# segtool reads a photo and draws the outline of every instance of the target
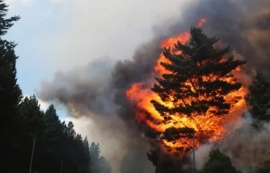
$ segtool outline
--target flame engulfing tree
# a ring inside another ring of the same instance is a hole
[[[161,77],[156,78],[156,82],[152,90],[160,97],[162,101],[152,100],[151,101],[155,108],[165,120],[161,123],[172,125],[163,132],[163,138],[167,143],[171,142],[174,144],[180,141],[181,145],[176,149],[182,151],[192,147],[186,141],[196,136],[195,145],[198,145],[211,136],[211,128],[214,129],[216,127],[211,127],[211,118],[218,117],[228,114],[232,106],[238,102],[239,96],[230,94],[241,88],[241,83],[237,82],[232,73],[245,63],[245,61],[235,59],[232,55],[228,55],[230,46],[222,47],[217,43],[219,39],[215,37],[209,37],[203,33],[202,29],[194,27],[190,32],[191,38],[187,44],[177,43],[174,48],[165,48],[164,53],[166,60],[160,63],[163,68],[165,68],[166,73],[163,73]],[[208,121],[210,129],[204,129],[201,124]],[[189,123],[190,119],[194,123]]]

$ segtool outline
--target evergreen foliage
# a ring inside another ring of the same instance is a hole
[[[36,141],[36,146],[40,146],[42,141],[38,140],[44,136],[45,125],[44,112],[41,111],[39,106],[38,101],[35,96],[31,96],[29,97],[25,97],[19,105],[18,107],[19,117],[19,124],[21,125],[16,128],[19,129],[17,133],[20,135],[19,141],[19,145],[17,145],[15,149],[17,152],[17,156],[15,160],[13,162],[17,164],[16,168],[17,168],[19,172],[19,168],[23,172],[28,170],[29,168],[30,154],[32,152],[33,140],[35,137],[39,137]],[[40,158],[41,150],[36,150],[35,155],[36,158]]]
[[[0,1],[0,119],[1,117],[0,126],[1,137],[0,148],[0,173],[29,173],[30,160],[34,141],[35,140],[34,158],[33,159],[32,172],[45,173],[59,173],[62,165],[62,173],[73,173],[77,172],[84,173],[90,173],[90,152],[87,137],[83,140],[80,134],[77,134],[74,129],[74,125],[70,122],[68,124],[60,121],[55,109],[53,105],[49,106],[46,112],[41,111],[39,103],[35,96],[26,97],[22,99],[22,93],[18,84],[17,85],[16,70],[16,63],[17,57],[14,50],[16,45],[12,42],[7,41],[2,38],[15,21],[19,20],[18,16],[6,18],[8,6],[1,0]]]
[[[226,102],[225,97],[228,94],[241,88],[241,84],[232,76],[232,71],[245,63],[245,61],[237,60],[231,55],[227,55],[229,52],[229,46],[220,49],[217,43],[219,39],[215,37],[209,37],[203,33],[201,29],[193,27],[190,32],[191,36],[189,43],[185,44],[178,42],[173,50],[166,48],[163,53],[168,62],[161,62],[161,64],[168,72],[161,77],[157,78],[152,90],[157,93],[163,102],[168,102],[173,103],[173,106],[168,106],[155,100],[151,100],[151,101],[155,108],[164,118],[164,124],[171,123],[171,116],[185,116],[192,117],[205,115],[209,110],[213,116],[219,116],[226,115],[229,111],[231,107],[231,103]],[[178,129],[171,127],[165,131],[164,135],[165,139],[172,142],[180,138],[191,138],[195,132],[193,128],[187,127]],[[230,82],[225,80],[225,78],[231,78]],[[215,107],[216,109],[210,110],[209,107]],[[235,98],[235,103],[240,98]]]
[[[31,136],[32,137],[35,135],[42,136],[44,135],[45,125],[45,121],[44,112],[40,110],[40,107],[38,101],[35,96],[31,96],[29,97],[25,97],[19,105],[18,108],[20,118],[19,116],[19,118],[21,126],[20,126],[23,130],[22,134],[23,133],[29,137]]]
[[[33,96],[24,98],[18,107],[19,117],[19,125],[17,129],[20,136],[16,145],[13,149],[16,153],[16,157],[12,157],[9,153],[4,154],[5,158],[10,158],[12,164],[16,164],[16,167],[6,167],[1,163],[0,171],[8,171],[16,173],[25,173],[29,171],[30,158],[34,139],[35,137],[35,149],[32,170],[41,173],[58,173],[62,167],[63,172],[70,173],[76,172],[85,173],[90,173],[90,152],[87,137],[83,140],[80,134],[76,134],[73,123],[69,122],[67,126],[65,122],[60,121],[53,105],[50,106],[45,113],[41,111],[37,99]]]
[[[4,40],[2,36],[6,34],[7,30],[12,26],[15,21],[19,20],[19,16],[14,16],[6,19],[7,11],[7,5],[0,0],[0,119],[1,117],[0,126],[1,135],[0,150],[0,158],[1,168],[5,169],[12,166],[13,162],[12,158],[16,157],[17,153],[16,149],[19,144],[19,140],[20,136],[17,132],[18,122],[18,118],[19,114],[17,110],[17,107],[21,99],[22,95],[21,91],[17,83],[16,74],[16,63],[17,57],[14,51],[15,43]],[[6,155],[8,157],[2,157]]]
[[[246,100],[250,107],[250,111],[252,116],[255,120],[262,121],[270,121],[270,84],[267,80],[265,76],[262,72],[258,72],[254,78],[253,77],[253,81],[249,88],[249,93],[247,97],[246,96]]]
[[[229,157],[223,154],[217,149],[215,149],[210,152],[208,161],[206,162],[204,166],[200,172],[201,173],[236,173],[241,173],[235,169],[232,165],[231,161]]]
[[[17,82],[16,73],[17,75],[16,68],[16,63],[17,57],[14,50],[15,46],[14,42],[5,41],[2,37],[13,24],[13,22],[19,20],[19,16],[15,16],[10,18],[5,18],[7,10],[7,5],[1,0],[0,1],[0,56],[0,110],[1,122],[5,122],[4,124],[0,123],[0,127],[10,126],[11,121],[19,115],[16,111],[18,105],[21,99],[22,95],[21,91]]]
[[[91,171],[94,173],[111,173],[111,168],[108,161],[102,156],[100,154],[100,150],[98,142],[97,144],[93,142],[92,142],[90,146],[90,159]]]

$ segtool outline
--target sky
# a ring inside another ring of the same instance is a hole
[[[154,30],[159,27],[163,28],[162,24],[171,22],[175,18],[179,20],[181,13],[181,9],[186,3],[192,0],[170,0],[170,3],[166,0],[97,0],[98,1],[90,0],[7,0],[9,7],[8,16],[18,15],[22,18],[15,23],[5,36],[7,40],[13,41],[18,44],[15,50],[18,57],[17,64],[17,74],[18,82],[25,96],[36,94],[37,89],[40,87],[42,82],[52,80],[56,72],[66,72],[75,68],[83,68],[93,61],[100,59],[107,59],[111,62],[122,59],[131,59],[138,46],[150,40],[154,37]],[[88,127],[93,125],[91,121],[83,119],[75,119],[68,116],[68,112],[63,107],[56,105],[57,111],[61,119],[67,121],[72,120],[75,126],[75,130],[84,136],[87,134],[90,140]],[[41,107],[44,111],[47,108],[48,104],[40,101]],[[101,148],[102,151],[106,152],[106,148]]]
[[[24,95],[34,95],[43,81],[47,81],[53,78],[56,72],[65,72],[77,68],[84,67],[89,63],[95,60],[103,58],[113,60],[126,59],[130,59],[139,45],[148,41],[154,36],[154,31],[157,27],[166,28],[166,25],[160,24],[172,22],[174,18],[180,19],[181,11],[190,0],[170,0],[169,2],[166,0],[99,0],[95,1],[91,0],[7,0],[9,7],[8,15],[18,15],[22,17],[8,32],[5,38],[18,44],[15,50],[19,58],[17,62],[17,72],[18,82],[22,90]],[[61,117],[67,118],[66,113],[61,107],[57,107]],[[47,109],[48,103],[40,102],[43,109]],[[78,129],[81,134],[83,130]],[[77,120],[77,124],[81,123]]]
[[[9,15],[18,15],[22,17],[9,31],[7,38],[18,43],[16,53],[19,57],[17,66],[18,74],[18,81],[22,89],[25,94],[34,94],[41,81],[50,79],[56,71],[66,71],[72,68],[85,65],[95,59],[100,58],[124,59],[131,57],[132,53],[139,44],[149,40],[152,36],[153,26],[163,21],[179,14],[179,7],[181,3],[176,0],[171,0],[169,4],[166,0],[152,0],[148,1],[140,0],[132,0],[128,1],[122,0],[101,0],[97,1],[81,0],[8,0],[9,8]]]

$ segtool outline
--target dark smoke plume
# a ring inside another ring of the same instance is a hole
[[[118,151],[124,149],[128,150],[134,146],[141,145],[145,146],[146,140],[140,137],[138,129],[136,125],[134,112],[131,105],[125,96],[125,92],[133,83],[149,81],[153,75],[153,68],[159,55],[162,51],[159,47],[160,41],[166,38],[189,30],[202,16],[208,20],[202,29],[209,35],[220,37],[222,42],[230,44],[232,52],[237,56],[247,60],[246,73],[250,73],[257,69],[263,69],[270,73],[270,0],[198,0],[191,3],[186,9],[182,9],[182,15],[162,24],[155,26],[154,32],[156,36],[153,40],[140,46],[135,53],[123,61],[114,62],[102,61],[91,62],[87,67],[70,71],[65,73],[57,73],[52,81],[43,83],[38,91],[38,97],[45,101],[56,101],[68,107],[72,116],[77,117],[85,116],[90,118],[96,124],[97,132],[109,138],[114,138],[120,146]]]
[[[269,50],[270,42],[270,1],[268,0],[200,0],[194,4],[196,5],[190,7],[190,9],[185,10],[183,18],[184,20],[174,25],[170,28],[172,33],[175,34],[179,32],[178,29],[181,26],[191,26],[193,21],[197,20],[201,17],[206,17],[207,23],[202,27],[209,35],[213,35],[222,39],[220,41],[231,44],[231,49],[235,51],[235,53],[240,54],[243,58],[247,60],[247,64],[251,71],[259,67],[269,71],[270,63],[269,54],[270,56],[270,48]]]

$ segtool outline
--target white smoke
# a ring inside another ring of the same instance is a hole
[[[263,123],[256,122],[251,116],[249,112],[248,112],[236,121],[230,124],[226,135],[222,140],[216,143],[210,143],[202,145],[195,151],[196,165],[196,169],[201,169],[205,163],[208,159],[209,154],[211,150],[217,148],[221,150],[222,152],[230,157],[233,164],[236,168],[244,172],[248,172],[252,168],[262,165],[265,161],[269,160],[270,152],[270,140],[269,136],[270,132],[270,123],[262,122]],[[254,128],[254,123],[260,124],[260,129]]]

